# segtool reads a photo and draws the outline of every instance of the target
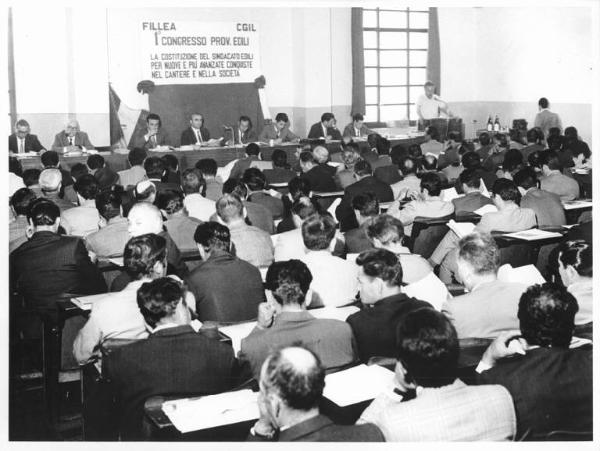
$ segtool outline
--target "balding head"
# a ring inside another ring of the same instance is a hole
[[[74,119],[70,119],[65,125],[65,129],[64,130],[66,134],[70,136],[74,136],[77,131],[79,131],[80,126],[79,125],[78,121]]]
[[[41,172],[39,179],[39,184],[42,191],[46,193],[59,191],[60,187],[61,187],[62,177],[60,170],[56,169],[46,169]]]
[[[128,215],[128,219],[129,225],[128,230],[131,237],[136,237],[145,234],[151,233],[158,234],[163,231],[163,222],[160,210],[152,204],[145,202],[141,202],[135,204],[131,209]]]
[[[322,164],[326,163],[329,157],[329,153],[327,149],[322,146],[318,146],[314,148],[313,153],[313,157],[316,162],[320,164]]]
[[[216,206],[216,211],[220,219],[226,224],[242,219],[244,218],[243,211],[243,204],[241,200],[237,195],[233,194],[226,194],[217,201]]]

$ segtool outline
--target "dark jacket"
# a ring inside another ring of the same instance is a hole
[[[267,181],[267,184],[280,183],[288,183],[292,178],[296,177],[296,173],[290,169],[286,169],[278,167],[274,167],[273,169],[265,169],[263,172]]]
[[[237,179],[242,177],[246,169],[250,168],[253,161],[259,161],[259,157],[255,155],[252,155],[247,157],[240,159],[234,164],[230,173],[229,179]]]
[[[194,145],[197,141],[197,137],[195,131],[190,127],[189,127],[183,131],[181,135],[180,142],[180,146],[187,145]],[[200,129],[200,133],[204,142],[208,141],[210,138],[210,134],[207,128],[202,126]]]
[[[368,176],[349,186],[344,190],[344,195],[340,204],[336,209],[335,215],[340,223],[340,228],[342,232],[349,230],[358,226],[351,202],[355,196],[369,191],[375,194],[379,202],[386,202],[393,201],[393,193],[391,187],[387,184],[379,180],[372,176]]]
[[[455,214],[460,212],[467,213],[473,212],[478,209],[484,206],[484,205],[493,204],[493,201],[489,198],[483,195],[479,192],[473,192],[465,195],[465,196],[457,198],[452,200],[454,207]]]
[[[362,226],[348,231],[344,234],[345,241],[345,245],[346,253],[351,254],[361,253],[362,252],[373,248],[372,244],[367,237],[365,228],[366,227]]]
[[[377,167],[374,171],[374,176],[379,180],[390,185],[399,181],[403,178],[399,171],[398,165],[393,164],[385,166]]]
[[[329,165],[325,163],[326,164],[319,164],[311,169],[307,172],[302,174],[301,178],[308,181],[310,187],[313,192],[333,192],[337,190],[337,187],[334,178],[336,171],[335,167]]]
[[[249,202],[262,205],[269,210],[274,220],[282,218],[284,212],[284,208],[282,200],[265,193],[261,192],[253,192],[248,195],[247,200]]]
[[[36,135],[28,134],[25,138],[24,148],[25,152],[33,151],[38,152],[45,149],[38,139]],[[19,149],[17,136],[14,132],[13,134],[9,135],[9,151],[14,153],[18,153]]]
[[[311,126],[310,130],[308,134],[308,139],[315,139],[323,137],[324,138],[322,123],[318,122]],[[333,140],[341,140],[342,138],[340,131],[336,128],[328,127],[327,129],[327,133],[331,138]]]

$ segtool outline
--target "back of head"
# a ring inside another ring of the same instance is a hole
[[[147,157],[147,153],[145,149],[141,148],[134,148],[128,152],[128,160],[131,166],[139,166],[143,165],[144,161]]]
[[[398,287],[402,286],[403,272],[399,258],[392,252],[385,249],[373,249],[362,252],[356,259],[356,264],[361,267],[363,271],[367,276],[381,279],[389,285]]]
[[[242,182],[247,186],[250,191],[262,191],[266,186],[266,177],[260,169],[256,168],[249,168],[244,171]]]
[[[216,211],[221,220],[228,224],[236,220],[243,219],[243,204],[241,200],[237,195],[233,194],[226,194],[217,201],[216,206]]]
[[[174,214],[183,210],[183,195],[180,191],[176,190],[164,190],[157,193],[155,204],[159,209],[165,211],[169,215]]]
[[[422,151],[422,150],[419,144],[410,144],[408,148],[408,155],[413,158],[417,159],[423,156]]]
[[[354,166],[354,171],[356,175],[360,177],[364,177],[372,175],[373,171],[371,165],[368,161],[361,159],[359,160],[358,160]]]
[[[540,162],[542,166],[547,165],[549,170],[557,170],[562,171],[563,168],[558,155],[556,151],[550,150],[545,150],[540,153]]]
[[[506,153],[503,160],[502,168],[504,172],[513,172],[519,169],[523,166],[523,156],[520,150],[516,149],[509,149]]]
[[[305,196],[301,196],[292,203],[291,213],[299,217],[302,221],[308,217],[318,212],[317,208],[313,202],[310,198]]]
[[[544,109],[549,107],[549,102],[547,98],[543,97],[539,99],[538,103],[539,107],[544,108]]]
[[[499,251],[494,239],[491,234],[485,233],[472,233],[461,238],[458,245],[459,252],[458,257],[464,262],[468,263],[473,270],[474,274],[482,275],[483,274],[496,274],[499,263]]]
[[[312,153],[315,161],[319,164],[326,164],[329,158],[329,153],[327,149],[322,146],[318,146],[314,148]]]
[[[96,154],[92,155],[90,155],[87,160],[86,163],[90,170],[97,170],[103,168],[105,164],[105,160],[104,160],[103,156]]]
[[[593,277],[593,245],[583,240],[572,240],[564,243],[560,248],[559,259],[564,267],[571,266],[574,268],[579,276],[591,278]]]
[[[10,156],[12,157],[9,157],[9,172],[19,176],[20,178],[22,175],[23,171],[22,166],[19,160],[15,157]]]
[[[530,143],[537,143],[540,141],[541,137],[540,137],[537,128],[533,128],[528,130],[526,134],[527,142]]]
[[[38,169],[26,169],[23,173],[22,179],[26,187],[35,186],[33,185],[38,185],[40,182],[41,171]],[[62,173],[61,175],[61,181],[62,179]],[[60,175],[60,171],[57,170],[59,173]]]
[[[373,192],[369,191],[357,195],[353,197],[351,202],[353,210],[359,211],[361,216],[366,217],[373,217],[379,215],[379,204],[377,198]]]
[[[482,146],[486,146],[490,144],[491,143],[491,139],[490,135],[486,132],[484,132],[479,135],[479,142]]]
[[[511,201],[520,206],[521,195],[517,187],[513,181],[508,179],[500,178],[495,181],[491,191],[493,196],[498,196],[504,201]]]
[[[376,148],[379,142],[382,138],[378,133],[372,133],[367,136],[367,142],[368,144],[371,149]]]
[[[404,236],[404,227],[400,220],[388,214],[382,214],[372,218],[367,224],[366,233],[372,244],[376,238],[383,246],[395,243],[402,244],[402,240]]]
[[[456,131],[449,131],[447,134],[447,139],[456,142],[454,143],[458,143],[462,141],[462,137],[460,132]]]
[[[542,168],[542,152],[538,151],[537,151],[530,153],[527,158],[529,166],[540,169]]]
[[[299,156],[298,158],[299,158],[300,163],[314,163],[315,161],[313,153],[309,151],[302,151]]]
[[[332,216],[328,214],[314,214],[305,219],[302,224],[302,235],[304,244],[306,248],[312,251],[315,251],[328,249],[335,236],[336,223]]]
[[[424,387],[441,387],[452,384],[456,378],[458,364],[459,348],[458,340],[456,331],[450,320],[443,314],[431,308],[420,308],[409,313],[402,318],[397,329],[397,358],[402,364],[406,372],[405,377],[406,382],[412,383]]]
[[[578,310],[578,305],[574,296],[563,287],[553,283],[544,283],[544,284],[530,286],[521,296],[518,309],[518,316],[522,335],[530,345],[535,345],[543,347],[557,347],[568,348],[573,334],[574,326],[574,317]]]
[[[274,167],[282,168],[286,168],[288,167],[287,160],[287,154],[284,150],[280,149],[275,149],[272,154],[271,157],[272,162]]]
[[[354,164],[358,161],[360,157],[359,153],[354,150],[355,149],[348,148],[342,151],[342,159],[345,166],[349,168],[354,166]]]
[[[400,169],[403,175],[405,176],[409,174],[416,174],[417,171],[419,166],[415,158],[409,157],[405,157],[402,162]]]
[[[50,150],[45,152],[41,155],[41,162],[45,169],[46,168],[53,168],[58,166],[59,162],[59,157],[57,152],[55,151]]]
[[[94,173],[94,177],[95,177],[101,190],[110,188],[116,185],[119,181],[119,175],[109,167],[106,166],[100,169],[99,169]]]
[[[151,197],[155,195],[157,191],[154,183],[148,180],[144,180],[137,183],[134,192],[134,196],[137,202],[141,202],[148,201],[152,201]]]
[[[265,288],[271,291],[276,301],[282,305],[303,305],[307,293],[313,278],[311,272],[304,262],[293,259],[292,260],[275,262],[270,265],[265,276]]]
[[[423,162],[422,165],[424,170],[429,171],[433,171],[437,170],[437,165],[438,161],[436,157],[432,155],[427,155],[423,158]]]
[[[179,166],[179,162],[177,158],[172,154],[166,154],[161,157],[161,160],[165,169],[175,172],[178,170]]]
[[[145,159],[144,164],[144,168],[149,179],[160,179],[163,175],[165,171],[165,167],[163,162],[161,158],[152,156]]]
[[[22,216],[26,216],[30,205],[36,198],[35,193],[31,190],[27,188],[19,188],[13,195],[10,200],[10,204],[17,215]]]
[[[426,129],[425,133],[430,136],[432,140],[439,141],[440,139],[440,135],[438,129],[434,126],[430,126]]]
[[[165,262],[167,251],[165,238],[153,233],[148,233],[131,238],[126,244],[123,255],[123,260],[125,269],[129,276],[134,280],[138,280],[145,276],[149,276],[152,272],[154,267],[157,262]]]
[[[422,175],[420,185],[421,190],[427,189],[429,196],[439,196],[441,192],[442,184],[440,177],[435,173],[426,173]]]
[[[295,177],[288,182],[288,188],[290,196],[295,200],[302,196],[309,196],[311,190],[310,183],[305,179],[299,177]]]
[[[141,285],[137,292],[137,304],[146,322],[150,327],[155,328],[162,319],[174,315],[178,304],[184,298],[184,290],[181,283],[170,277],[163,277],[145,283]]]
[[[408,154],[407,149],[403,146],[399,144],[398,144],[394,146],[393,146],[390,153],[390,157],[393,164],[399,167],[401,166],[404,157],[405,158]]]
[[[250,143],[246,146],[245,151],[245,153],[250,156],[258,156],[260,152],[260,147],[255,143]]]
[[[462,164],[465,169],[474,168],[480,168],[481,166],[481,159],[479,155],[475,152],[470,151],[463,154],[462,159]]]
[[[553,136],[549,135],[546,141],[547,145],[547,146],[549,150],[558,151],[561,149],[563,142],[563,137],[561,136]]]
[[[206,158],[208,159],[200,159],[197,163],[196,161],[195,167],[205,176],[216,176],[218,167],[216,160]]]
[[[32,223],[34,227],[45,226],[53,226],[60,215],[60,211],[57,205],[45,198],[39,198],[31,201],[27,210],[27,220]]]
[[[85,164],[81,163],[74,163],[70,170],[71,177],[76,181],[80,179],[83,175],[89,174],[89,172],[88,168]]]
[[[289,121],[289,119],[286,113],[278,113],[275,118],[275,122],[284,122],[287,124]]]
[[[182,177],[182,187],[183,191],[186,195],[189,194],[201,193],[205,190],[206,182],[202,176],[201,171],[195,168],[188,168],[183,172]]]
[[[516,185],[526,190],[532,188],[537,187],[538,184],[537,179],[537,175],[534,169],[530,167],[525,167],[519,171],[513,176],[513,180]]]
[[[98,183],[94,176],[90,174],[86,174],[82,176],[75,182],[74,187],[75,191],[82,197],[87,200],[91,200],[95,198],[98,192]]]
[[[565,138],[569,139],[570,140],[577,140],[578,138],[578,132],[576,128],[572,126],[570,126],[565,128],[564,133]]]
[[[131,236],[139,236],[144,234],[153,233],[157,234],[163,231],[163,221],[161,212],[156,206],[148,202],[138,202],[131,208],[128,214],[129,226],[129,232]]]
[[[389,140],[388,139],[384,137],[380,137],[377,142],[376,145],[377,153],[380,155],[389,155],[390,151],[391,144]]]
[[[46,169],[41,172],[39,179],[39,183],[42,191],[47,192],[51,192],[58,191],[62,181],[62,175],[59,169]]]
[[[479,189],[481,185],[481,177],[476,169],[465,169],[460,173],[459,178],[460,183],[465,185],[470,188]]]
[[[215,250],[219,250],[229,252],[231,247],[231,238],[229,229],[225,226],[217,222],[211,221],[200,224],[196,229],[194,236],[195,242],[204,248],[208,252],[212,252]]]
[[[101,216],[108,220],[121,214],[122,196],[122,189],[114,189],[100,192],[96,197],[95,201],[96,207]]]

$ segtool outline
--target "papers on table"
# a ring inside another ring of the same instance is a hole
[[[446,202],[450,202],[454,199],[459,198],[465,196],[463,195],[458,193],[454,187],[443,190],[442,191],[440,197],[441,200]]]
[[[323,393],[324,396],[339,406],[342,407],[373,399],[380,393],[388,389],[393,391],[394,372],[377,365],[367,366],[361,363],[361,365],[342,371],[336,373],[330,374],[325,377],[325,387]]]
[[[557,232],[553,232],[537,229],[531,229],[523,231],[505,234],[502,236],[520,239],[530,241],[552,238],[559,238],[563,235]]]
[[[38,157],[39,155],[39,153],[31,151],[28,152],[13,154],[10,156],[14,156],[18,159],[34,157]]]
[[[538,284],[542,284],[547,282],[537,268],[532,264],[514,268],[509,264],[504,264],[499,269],[497,275],[498,279],[504,282],[511,283],[521,283],[528,286]]]
[[[381,211],[387,211],[393,202],[394,201],[389,201],[391,202],[380,202],[379,205]]]
[[[195,399],[189,398],[164,402],[161,409],[180,432],[184,433],[247,421],[259,418],[258,400],[258,393],[250,390],[242,390],[215,395],[205,396]]]
[[[313,192],[314,197],[319,197],[323,198],[328,197],[341,197],[345,194],[343,190],[339,191],[327,192]]]
[[[482,216],[487,213],[493,212],[497,212],[498,210],[496,206],[491,204],[487,204],[474,211],[474,213],[479,215]]]
[[[341,321],[345,321],[351,315],[361,310],[355,306],[348,306],[346,307],[327,307],[309,310],[309,313],[316,318],[323,319],[336,319]]]
[[[424,301],[429,302],[436,310],[441,311],[442,305],[447,301],[449,294],[447,287],[432,271],[427,276],[416,282],[409,284],[401,289],[408,296]]]
[[[221,180],[223,182],[229,179],[229,177],[234,165],[237,163],[238,159],[235,159],[223,167],[218,167],[217,170],[217,174],[216,178]]]
[[[231,338],[233,349],[236,356],[241,348],[241,342],[243,338],[247,337],[257,324],[256,320],[250,322],[242,323],[229,326],[219,327],[219,330],[224,334]]]
[[[459,238],[461,238],[473,232],[476,227],[474,223],[468,222],[462,222],[458,223],[453,220],[450,220],[447,225]]]
[[[84,310],[91,310],[95,302],[106,297],[108,295],[105,293],[101,294],[87,296],[83,296],[71,298],[71,302],[81,309]]]
[[[593,202],[588,200],[575,200],[571,201],[564,201],[563,204],[563,208],[566,210],[579,209],[591,207],[593,206]]]
[[[182,145],[177,149],[175,150],[182,151],[191,151],[195,150],[195,146],[193,145]]]

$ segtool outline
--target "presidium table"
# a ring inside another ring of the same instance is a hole
[[[245,157],[245,145],[235,145],[237,146],[217,147],[208,146],[197,150],[182,150],[178,149],[163,151],[149,151],[148,155],[162,156],[170,153],[178,158],[180,171],[193,167],[198,160],[208,158],[216,160],[218,166],[222,167],[234,160]],[[305,140],[298,143],[286,143],[274,146],[258,143],[261,149],[262,159],[269,162],[274,149],[283,149],[288,155],[288,163],[292,164],[297,161],[297,152],[308,146],[314,146],[319,144],[318,140]],[[399,144],[407,147],[413,144],[420,144],[424,141],[423,134],[418,132],[412,132],[408,134],[394,134],[394,129],[377,129],[376,131],[389,139],[392,147]],[[115,172],[130,168],[127,159],[128,149],[117,149],[112,151],[98,152]],[[86,163],[89,153],[76,152],[71,154],[60,154],[60,161],[63,169],[67,169],[76,163]],[[20,159],[23,169],[41,168],[41,163],[39,155],[15,155]],[[331,154],[342,152],[341,141],[322,141],[322,145],[326,147]],[[357,140],[361,151],[369,149],[365,138]]]

